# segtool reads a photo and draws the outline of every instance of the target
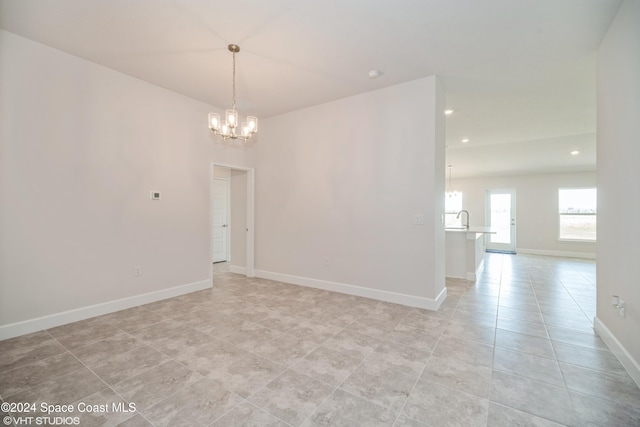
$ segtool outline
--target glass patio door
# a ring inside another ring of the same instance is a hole
[[[515,202],[515,189],[495,189],[493,190],[488,190],[486,203],[487,209],[486,220],[487,226],[492,228],[497,233],[493,234],[487,234],[487,242],[486,249],[490,251],[511,253],[515,253],[516,249]]]

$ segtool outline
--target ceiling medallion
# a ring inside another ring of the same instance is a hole
[[[236,62],[235,55],[240,51],[240,47],[234,44],[230,44],[227,49],[232,52],[233,60],[232,98],[232,108],[225,111],[225,119],[223,124],[220,119],[220,115],[216,113],[209,113],[208,117],[209,127],[213,135],[221,136],[223,141],[232,140],[240,140],[245,142],[250,139],[253,135],[257,133],[258,127],[258,118],[253,116],[247,116],[247,120],[239,126],[238,114],[236,108]]]

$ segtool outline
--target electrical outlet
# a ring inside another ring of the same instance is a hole
[[[324,257],[323,261],[323,265],[326,267],[329,266],[329,257]]]
[[[134,269],[134,276],[140,276],[142,275],[141,266],[135,266]]]

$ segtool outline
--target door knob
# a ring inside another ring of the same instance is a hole
[[[227,224],[223,224],[222,227],[227,227]]]

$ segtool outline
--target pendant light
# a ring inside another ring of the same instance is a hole
[[[449,171],[449,183],[447,192],[447,196],[450,198],[455,198],[458,196],[458,192],[454,190],[452,190],[452,182],[451,184],[452,176],[452,171],[453,165],[448,165]]]
[[[221,136],[223,141],[230,140],[240,140],[245,142],[258,132],[258,118],[253,116],[248,116],[246,121],[239,126],[239,120],[236,108],[236,62],[235,55],[240,51],[240,47],[234,44],[230,44],[227,49],[232,53],[233,61],[232,96],[232,108],[225,111],[225,120],[223,124],[220,119],[220,115],[216,113],[209,113],[208,117],[209,127],[213,135],[217,135]]]

